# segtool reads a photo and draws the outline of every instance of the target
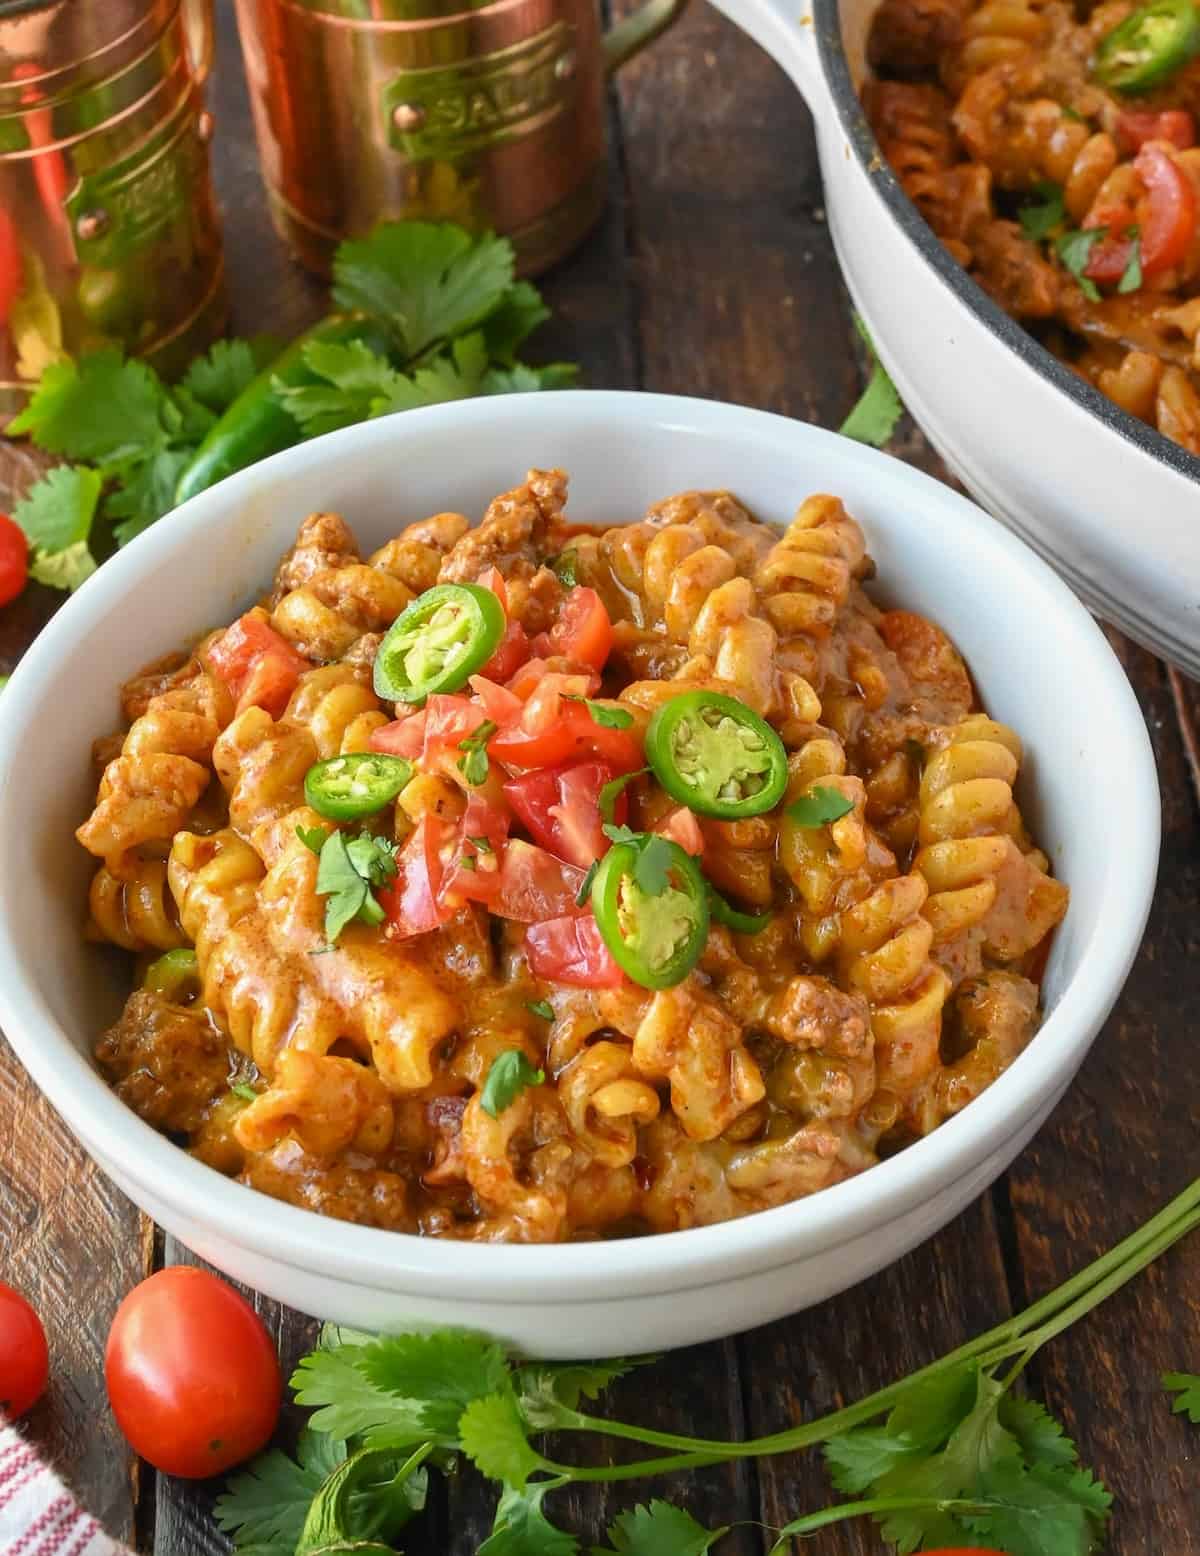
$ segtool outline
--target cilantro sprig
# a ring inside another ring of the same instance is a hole
[[[533,1065],[522,1050],[510,1049],[498,1054],[490,1066],[480,1097],[480,1107],[494,1119],[510,1107],[520,1093],[527,1088],[544,1084],[545,1071]],[[551,1008],[548,1019],[554,1016]]]
[[[624,825],[616,825],[605,822],[602,827],[603,833],[614,843],[631,845],[637,851],[631,874],[637,886],[646,896],[659,896],[667,889],[672,862],[672,846],[670,840],[654,832],[637,832]],[[585,876],[585,884],[590,885],[590,880]]]
[[[844,436],[881,449],[892,437],[905,409],[899,393],[879,358],[866,325],[860,316],[854,313],[853,323],[864,345],[870,369],[867,385],[857,402],[838,430]]]
[[[554,1523],[544,1504],[559,1490],[586,1482],[624,1480],[822,1446],[831,1478],[843,1500],[799,1516],[776,1533],[775,1556],[783,1556],[790,1540],[852,1518],[872,1517],[900,1555],[936,1545],[996,1547],[1013,1556],[1089,1556],[1100,1548],[1113,1499],[1080,1461],[1076,1448],[1044,1406],[1015,1394],[1019,1374],[1041,1347],[1079,1320],[1200,1224],[1199,1179],[1153,1219],[1049,1295],[938,1361],[858,1402],[768,1437],[742,1442],[690,1438],[592,1414],[586,1407],[617,1377],[652,1358],[594,1364],[525,1361],[484,1336],[453,1330],[375,1338],[327,1328],[320,1347],[302,1360],[291,1382],[298,1402],[313,1410],[295,1460],[273,1450],[230,1481],[216,1514],[243,1556],[284,1556],[321,1549],[377,1549],[424,1496],[424,1469],[461,1454],[498,1487],[494,1525],[478,1556],[583,1556],[577,1537]],[[590,1556],[704,1556],[728,1530],[704,1527],[681,1508],[657,1499],[619,1514]],[[655,1449],[657,1457],[612,1465],[580,1453],[574,1466],[550,1457],[544,1434],[574,1432],[623,1439]],[[1200,1377],[1178,1373],[1163,1377],[1181,1412],[1200,1418]]]
[[[486,748],[489,740],[497,732],[498,726],[494,720],[483,720],[470,735],[459,741],[458,749],[464,753],[457,761],[457,765],[470,786],[477,787],[487,782],[490,766]]]
[[[801,827],[811,829],[827,825],[842,818],[854,809],[854,801],[832,786],[815,784],[810,791],[787,806],[784,814]]]
[[[371,925],[381,924],[386,916],[372,889],[384,886],[397,876],[397,845],[385,839],[366,834],[348,840],[340,829],[326,833],[323,829],[296,827],[297,835],[307,848],[319,857],[316,892],[326,898],[324,923],[327,944],[333,946],[348,923],[356,919]]]

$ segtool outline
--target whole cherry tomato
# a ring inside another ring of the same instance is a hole
[[[280,1409],[281,1379],[276,1351],[262,1323],[248,1303],[225,1282],[201,1270],[180,1265],[156,1273],[131,1291],[117,1311],[106,1346],[105,1375],[111,1405],[118,1424],[133,1448],[160,1471],[187,1478],[207,1478],[244,1461],[264,1446],[274,1430]]]
[[[27,1300],[8,1285],[0,1282],[0,1418],[14,1419],[21,1416],[36,1402],[46,1388],[49,1366],[47,1342],[42,1324]]]
[[[7,515],[0,513],[0,607],[12,602],[22,591],[27,580],[28,570],[28,546],[24,531]]]

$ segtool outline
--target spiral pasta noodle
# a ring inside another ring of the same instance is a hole
[[[104,865],[95,873],[89,892],[89,932],[95,938],[104,940],[133,952],[156,950],[165,952],[186,945],[167,880],[167,862],[161,858],[140,858],[126,877],[116,877]]]

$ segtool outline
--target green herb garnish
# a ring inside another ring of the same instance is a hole
[[[1085,230],[1074,230],[1064,233],[1055,240],[1055,251],[1063,265],[1076,279],[1085,297],[1091,301],[1100,301],[1100,293],[1095,283],[1084,274],[1093,246],[1108,232],[1104,227]]]
[[[883,447],[891,438],[904,412],[904,405],[896,388],[879,359],[864,321],[855,312],[853,322],[865,346],[871,370],[867,385],[859,399],[839,429],[840,434],[875,447]]]
[[[1020,224],[1026,236],[1036,242],[1046,238],[1065,221],[1066,217],[1062,187],[1048,181],[1041,181],[1034,185],[1034,192],[1039,198],[1037,203],[1026,205],[1019,213]]]
[[[470,785],[478,786],[486,782],[489,772],[489,762],[486,751],[487,742],[498,729],[498,725],[492,720],[483,720],[471,734],[460,741],[458,747],[464,754],[456,764]]]
[[[818,785],[785,808],[785,815],[803,828],[817,828],[836,821],[854,810],[854,802],[834,787]]]
[[[316,892],[325,897],[325,930],[327,941],[331,947],[349,922],[356,919],[371,925],[382,924],[385,915],[371,888],[383,886],[397,875],[396,845],[384,839],[365,834],[347,842],[344,832],[335,831],[327,835],[320,849]],[[306,846],[312,848],[312,843],[305,839]]]
[[[547,1000],[540,1000],[527,1003],[527,1008],[534,1014],[545,1020],[554,1020],[554,1009]]]
[[[525,1054],[520,1049],[511,1049],[500,1053],[491,1064],[480,1098],[480,1107],[493,1118],[498,1118],[516,1099],[520,1092],[528,1087],[541,1085],[545,1079],[544,1071],[532,1065]]]

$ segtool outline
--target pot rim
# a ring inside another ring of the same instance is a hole
[[[939,279],[996,338],[1032,370],[1126,442],[1189,480],[1200,483],[1200,457],[1123,409],[1065,365],[1016,320],[1006,313],[953,257],[903,189],[888,162],[864,112],[852,78],[843,40],[839,0],[811,0],[817,53],[824,83],[853,153],[876,190],[885,209]]]

